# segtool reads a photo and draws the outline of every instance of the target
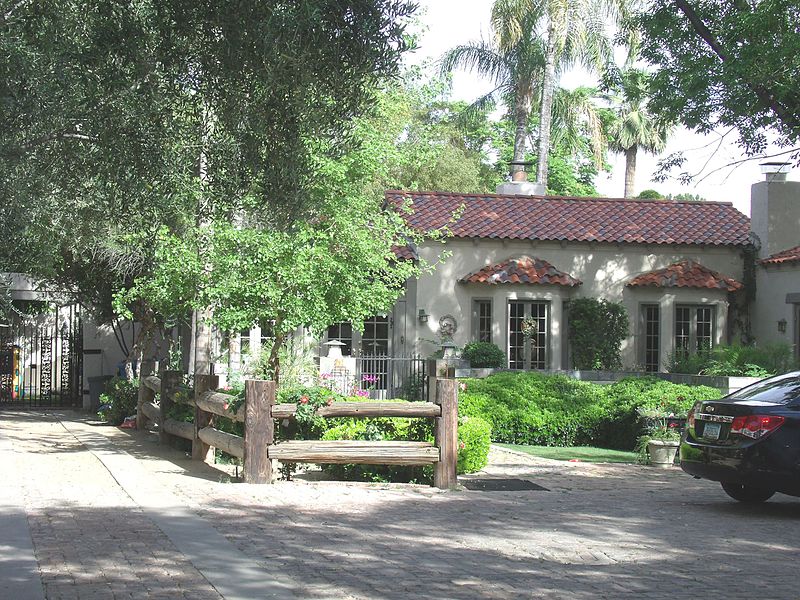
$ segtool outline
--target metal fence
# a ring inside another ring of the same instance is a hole
[[[426,360],[418,356],[406,357],[396,357],[385,355],[368,355],[355,357],[355,373],[345,369],[333,371],[330,375],[331,383],[336,390],[347,395],[358,395],[378,399],[400,398],[412,401],[426,401],[428,392],[427,385]]]
[[[0,407],[46,408],[53,407],[72,407],[81,405],[82,379],[82,331],[79,306],[53,306],[41,304],[46,307],[34,315],[14,315],[9,327],[0,328]]]

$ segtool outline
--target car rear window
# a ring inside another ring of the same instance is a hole
[[[731,394],[728,399],[732,401],[753,401],[766,402],[780,404],[788,404],[796,400],[800,399],[800,373],[795,372],[770,378],[746,387]]]

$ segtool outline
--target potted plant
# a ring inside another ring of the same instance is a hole
[[[683,420],[661,408],[654,408],[640,407],[637,411],[643,426],[643,434],[639,437],[637,446],[643,461],[653,466],[661,468],[668,468],[674,464],[674,460],[680,443],[682,424]]]

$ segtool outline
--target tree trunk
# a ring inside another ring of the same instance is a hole
[[[195,374],[210,375],[212,359],[211,354],[211,329],[208,321],[211,316],[210,311],[195,311],[193,314],[192,329],[192,340],[190,358],[191,368],[190,372]]]
[[[280,380],[280,361],[279,352],[286,340],[286,334],[276,334],[273,343],[268,361],[268,365],[272,373],[272,379],[277,385]]]
[[[542,84],[542,93],[540,113],[537,182],[543,186],[546,194],[548,178],[548,164],[550,144],[550,133],[552,114],[552,105],[555,82],[556,38],[555,29],[551,18],[550,24],[548,28],[548,36],[544,74]]]
[[[635,179],[636,163],[638,146],[635,144],[626,150],[625,151],[626,164],[625,169],[625,179],[624,198],[630,198],[634,197],[635,189]]]
[[[525,143],[527,136],[527,132],[529,109],[527,101],[522,92],[518,91],[515,101],[515,123],[516,127],[515,132],[513,156],[512,160],[516,162],[525,160]],[[515,172],[524,170],[524,167],[517,165],[512,165],[511,171],[513,180]]]

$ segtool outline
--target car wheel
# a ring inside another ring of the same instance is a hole
[[[723,482],[721,484],[724,491],[732,498],[738,501],[748,503],[757,503],[766,501],[775,494],[775,490],[734,483]]]

